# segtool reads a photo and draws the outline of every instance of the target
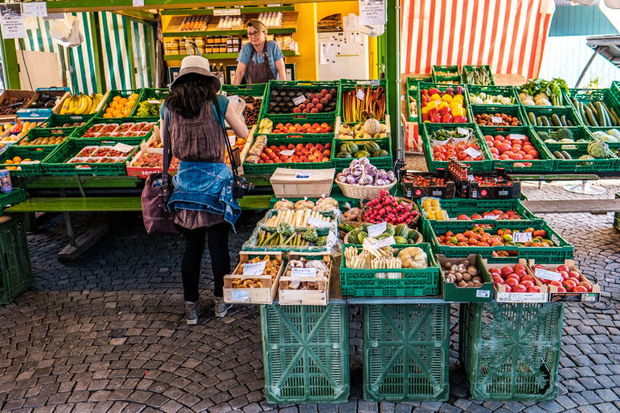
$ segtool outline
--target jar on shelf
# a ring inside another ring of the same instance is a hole
[[[178,39],[172,39],[174,40],[170,41],[170,54],[172,55],[176,55],[180,54],[179,41]]]
[[[215,38],[213,37],[207,37],[207,44],[211,45],[214,44]]]

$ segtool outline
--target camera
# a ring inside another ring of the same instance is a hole
[[[233,194],[233,198],[237,199],[241,199],[246,194],[250,193],[255,189],[252,183],[246,181],[245,177],[235,176],[235,178],[232,190]]]

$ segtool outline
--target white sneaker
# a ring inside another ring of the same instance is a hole
[[[197,325],[199,315],[202,313],[202,306],[200,301],[195,302],[185,302],[186,314],[186,321],[187,325]]]
[[[215,300],[215,304],[214,309],[216,318],[221,318],[226,316],[227,312],[232,306],[232,304],[227,304],[224,302],[222,297],[216,297]]]

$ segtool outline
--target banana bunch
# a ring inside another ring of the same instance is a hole
[[[266,118],[263,118],[260,122],[258,128],[258,133],[261,134],[268,134],[272,132],[273,128],[273,123],[270,119]]]
[[[64,101],[60,111],[60,115],[82,115],[95,113],[95,110],[103,98],[103,94],[98,94],[86,95],[81,93],[78,95],[72,95]]]

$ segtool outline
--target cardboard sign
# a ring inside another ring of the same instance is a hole
[[[297,171],[296,178],[299,179],[309,179],[312,174],[311,172],[305,171],[299,171],[298,173]]]
[[[315,268],[293,268],[291,273],[291,277],[316,277],[317,269]]]
[[[530,242],[532,239],[532,233],[530,232],[519,232],[513,234],[513,242],[517,243],[521,243]]]
[[[262,275],[264,272],[266,264],[266,261],[260,261],[262,262],[252,263],[245,263],[243,266],[243,275],[246,276],[255,276]]]
[[[562,281],[562,277],[560,273],[547,270],[539,268],[536,268],[534,273],[536,277],[547,280],[552,281]]]
[[[482,152],[481,152],[477,150],[472,147],[470,147],[463,151],[465,153],[474,159],[477,158],[482,155]]]
[[[123,143],[118,143],[111,148],[114,150],[115,150],[119,151],[123,153],[127,153],[134,149],[134,147]]]

